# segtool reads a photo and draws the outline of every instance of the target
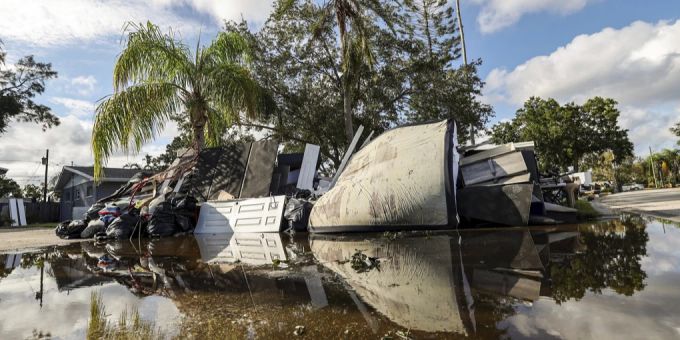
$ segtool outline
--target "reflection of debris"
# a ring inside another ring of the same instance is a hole
[[[395,334],[397,336],[401,339],[404,340],[412,340],[411,334],[410,330],[403,331],[399,330],[401,331],[396,331]]]
[[[361,273],[370,271],[374,269],[380,270],[380,263],[378,259],[374,257],[369,257],[364,254],[360,250],[356,250],[356,253],[352,255],[350,262],[351,266],[357,273]]]

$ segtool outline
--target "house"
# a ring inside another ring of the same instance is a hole
[[[72,166],[64,166],[58,178],[54,191],[61,195],[60,204],[60,220],[79,219],[87,210],[92,205],[100,199],[109,196],[130,179],[130,178],[141,170],[137,169],[109,168],[104,168],[104,175],[99,184],[95,185],[94,180],[94,167]]]

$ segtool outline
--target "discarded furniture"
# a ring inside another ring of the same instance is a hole
[[[271,264],[275,261],[285,261],[287,259],[280,233],[231,233],[214,235],[204,234],[196,235],[197,242],[200,249],[201,257],[206,263],[232,263],[241,262],[253,265],[260,265]]]
[[[457,224],[455,186],[458,170],[455,123],[450,120],[435,123],[400,127],[384,132],[354,154],[332,188],[317,200],[311,212],[309,230],[317,233],[332,232],[349,232],[391,230],[431,229],[455,228]]]
[[[194,233],[199,234],[204,234],[208,233],[219,234],[239,232],[280,232],[283,218],[283,211],[285,204],[286,196],[281,195],[268,197],[246,199],[223,201],[209,201],[202,204],[197,224]]]

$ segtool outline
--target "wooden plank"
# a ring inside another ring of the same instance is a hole
[[[318,161],[320,150],[320,146],[312,144],[306,144],[301,168],[296,187],[299,189],[313,191],[313,181],[316,173],[316,169]]]
[[[359,139],[364,129],[363,125],[360,125],[355,134],[353,139],[344,155],[340,165],[337,170],[332,180],[330,185],[329,190],[333,188],[339,177],[344,169],[352,154],[353,154]]]

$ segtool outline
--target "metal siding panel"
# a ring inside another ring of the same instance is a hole
[[[316,171],[320,150],[320,146],[311,144],[306,144],[304,154],[302,166],[300,170],[300,174],[297,183],[297,188],[300,189],[313,191],[313,182]]]

